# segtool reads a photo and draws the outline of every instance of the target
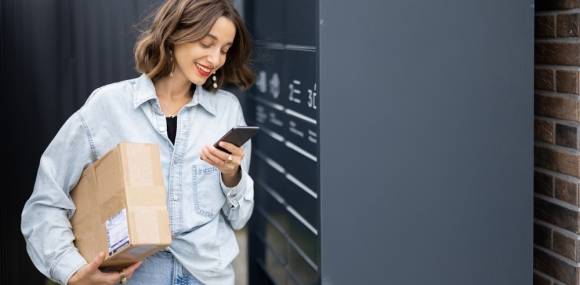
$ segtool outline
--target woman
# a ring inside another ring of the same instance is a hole
[[[245,124],[240,104],[234,95],[219,88],[227,82],[244,89],[253,83],[254,75],[249,68],[250,37],[239,15],[228,0],[168,0],[159,8],[149,29],[142,34],[135,47],[135,58],[140,77],[107,85],[95,90],[83,106],[68,119],[42,155],[33,193],[22,212],[22,231],[26,239],[28,253],[36,266],[42,273],[63,284],[234,284],[232,261],[239,251],[233,230],[242,228],[250,218],[253,208],[253,181],[248,174],[251,147],[249,143],[240,148],[226,142],[222,145],[231,155],[210,146],[232,127]],[[169,248],[119,272],[101,272],[98,268],[104,258],[104,253],[87,263],[74,246],[69,220],[75,209],[69,193],[78,181],[83,169],[122,141],[159,144],[173,241]]]

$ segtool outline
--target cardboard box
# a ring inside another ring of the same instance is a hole
[[[77,209],[71,220],[75,239],[75,244],[84,258],[89,262],[100,252],[108,253],[102,267],[114,269],[122,268],[164,249],[171,243],[171,234],[166,203],[166,192],[164,186],[160,160],[160,153],[157,145],[151,144],[122,143],[85,169],[77,185],[73,190],[71,195]]]

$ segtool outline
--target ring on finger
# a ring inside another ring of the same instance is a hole
[[[120,274],[120,284],[126,284],[127,280],[127,279],[126,275],[124,271],[121,271]]]

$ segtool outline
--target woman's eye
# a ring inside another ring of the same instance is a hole
[[[202,42],[200,43],[202,47],[207,48],[211,47],[211,44],[207,44]]]
[[[227,51],[223,51],[222,49],[221,53],[225,55],[226,53],[227,55]]]

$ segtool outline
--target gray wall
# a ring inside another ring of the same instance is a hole
[[[532,77],[533,51],[533,9],[532,0],[372,1],[320,0],[319,55],[320,97],[321,277],[324,284],[532,284],[532,225],[533,107]]]

